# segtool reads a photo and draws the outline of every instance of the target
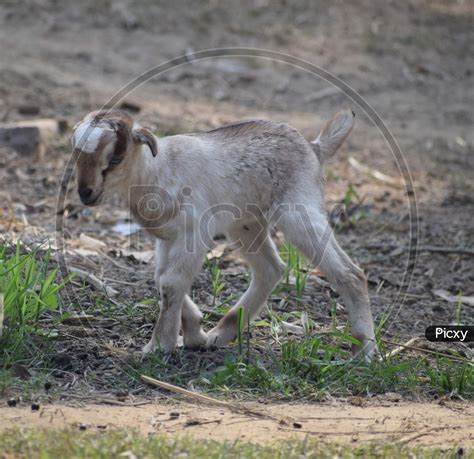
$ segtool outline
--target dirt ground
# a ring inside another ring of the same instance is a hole
[[[222,58],[187,64],[150,80],[125,98],[138,107],[137,117],[164,134],[195,131],[242,119],[265,118],[290,122],[308,138],[316,134],[326,119],[343,107],[353,107],[358,121],[348,142],[327,167],[327,199],[329,209],[343,202],[350,184],[360,198],[352,198],[338,235],[339,242],[367,273],[374,315],[377,321],[390,311],[392,318],[384,333],[387,339],[401,342],[422,334],[429,324],[452,323],[458,314],[462,323],[472,323],[473,308],[465,303],[457,313],[456,302],[447,302],[433,292],[442,288],[452,295],[474,295],[474,220],[474,180],[473,2],[460,0],[383,2],[266,1],[223,2],[205,1],[193,9],[184,1],[90,1],[6,0],[0,7],[0,122],[49,117],[64,120],[72,127],[84,114],[105,104],[116,91],[142,72],[173,57],[203,49],[235,46],[271,49],[306,59],[345,80],[376,110],[399,144],[415,187],[407,191],[397,160],[377,128],[347,96],[316,76],[285,64],[247,57]],[[29,243],[50,239],[59,247],[63,236],[66,242],[65,265],[91,271],[116,291],[117,310],[97,316],[97,300],[77,283],[69,292],[74,311],[93,315],[88,324],[60,324],[54,352],[58,385],[99,389],[120,371],[114,359],[118,352],[136,352],[150,336],[154,310],[147,300],[156,298],[153,282],[153,267],[147,256],[153,241],[141,231],[126,237],[113,231],[114,225],[128,223],[128,213],[114,202],[91,211],[80,204],[66,166],[69,153],[69,132],[49,145],[42,161],[0,149],[0,236],[9,242],[19,239]],[[333,406],[264,407],[272,413],[316,416],[304,421],[301,429],[286,428],[270,421],[252,420],[251,434],[242,417],[204,408],[147,405],[127,410],[123,408],[46,406],[39,414],[23,409],[1,409],[1,415],[16,425],[73,424],[95,425],[112,415],[111,425],[134,426],[146,432],[156,429],[188,432],[205,437],[211,432],[226,438],[246,437],[265,442],[273,432],[280,437],[312,432],[325,438],[358,441],[382,437],[397,439],[420,433],[412,442],[433,445],[472,441],[472,404],[455,407],[386,402],[388,406],[357,407],[337,401],[337,417]],[[270,303],[287,311],[303,308],[322,328],[331,322],[330,300],[339,298],[323,282],[310,278],[302,301],[272,296]],[[226,286],[221,297],[243,293],[245,267],[234,257],[225,255],[218,260]],[[209,275],[203,271],[192,290],[197,303],[212,310]],[[468,359],[473,357],[473,346],[456,346]],[[421,346],[447,351],[453,347],[422,342]],[[195,419],[217,422],[184,427],[188,420]],[[406,249],[412,241],[421,248],[416,257]],[[66,190],[66,203],[57,207],[60,189]],[[174,408],[182,414],[177,420],[165,421]],[[102,246],[83,238],[81,233],[106,243]],[[341,324],[347,319],[340,310]]]
[[[131,408],[127,407],[77,404],[73,406],[57,405],[48,405],[35,412],[28,407],[20,408],[0,407],[0,414],[3,420],[0,429],[15,427],[27,427],[51,429],[65,428],[99,431],[121,428],[136,430],[144,434],[163,433],[194,436],[195,438],[234,441],[239,440],[268,445],[278,439],[302,438],[309,437],[325,442],[351,443],[355,445],[362,443],[388,441],[413,446],[420,445],[441,448],[466,447],[474,443],[474,405],[450,404],[430,404],[380,402],[361,407],[335,401],[332,405],[312,405],[304,404],[266,405],[244,404],[249,408],[262,413],[262,418],[233,412],[216,407],[190,405],[182,402],[148,404]]]

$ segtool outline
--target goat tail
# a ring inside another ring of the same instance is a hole
[[[323,162],[334,154],[342,145],[354,126],[355,118],[354,112],[350,110],[343,110],[336,114],[331,120],[327,122],[325,126],[316,139],[310,143],[314,151],[322,162]]]

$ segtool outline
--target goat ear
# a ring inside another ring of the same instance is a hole
[[[151,151],[153,156],[156,157],[158,150],[157,142],[155,137],[151,131],[148,128],[140,127],[132,130],[132,134],[135,142],[141,144],[145,144],[149,147]]]

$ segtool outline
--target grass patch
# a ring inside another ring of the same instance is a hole
[[[235,348],[213,355],[212,360],[205,352],[199,356],[200,364],[196,367],[196,354],[184,350],[167,360],[158,353],[134,364],[132,372],[137,379],[141,373],[175,384],[185,386],[191,383],[200,390],[230,396],[245,393],[247,397],[276,396],[280,399],[304,398],[314,400],[320,400],[327,396],[363,396],[395,392],[403,395],[429,397],[446,396],[474,399],[474,367],[468,363],[456,362],[444,357],[428,360],[396,356],[382,361],[377,360],[368,365],[351,359],[348,347],[354,339],[342,333],[335,333],[330,336],[295,339],[290,337],[284,338],[280,344],[256,345],[255,341],[247,339],[248,335],[241,338]]]
[[[363,446],[328,444],[319,443],[308,439],[279,442],[270,446],[263,446],[241,442],[218,442],[210,440],[198,440],[184,437],[180,438],[161,435],[145,437],[138,434],[120,431],[101,433],[85,433],[74,431],[49,432],[45,431],[26,431],[12,430],[0,434],[0,456],[4,457],[53,459],[59,457],[100,459],[98,458],[133,457],[151,458],[156,457],[161,459],[183,457],[210,459],[218,458],[267,459],[335,458],[388,458],[393,457],[402,458],[450,458],[459,457],[455,450],[443,451],[436,449],[425,450],[387,443],[372,444]],[[474,457],[468,453],[462,457]]]
[[[9,249],[2,247],[0,254],[0,283],[5,300],[4,333],[0,343],[0,394],[14,386],[17,392],[41,390],[46,376],[62,385],[64,377],[72,380],[90,368],[89,382],[101,388],[133,390],[142,386],[139,375],[143,374],[181,386],[233,397],[305,398],[315,400],[331,396],[369,395],[396,392],[408,396],[458,396],[474,400],[474,370],[472,365],[444,357],[426,356],[405,352],[392,358],[367,365],[351,359],[350,347],[354,343],[347,326],[340,326],[335,300],[330,316],[324,324],[310,317],[308,311],[296,310],[307,297],[305,289],[308,278],[307,262],[289,245],[281,252],[288,263],[287,273],[275,294],[288,302],[288,311],[269,306],[264,317],[251,324],[249,334],[244,317],[240,314],[238,337],[234,344],[218,350],[201,352],[180,349],[171,356],[155,353],[144,358],[125,353],[110,353],[107,348],[96,345],[111,335],[116,347],[130,349],[130,339],[140,344],[149,334],[157,312],[153,306],[156,300],[143,300],[141,308],[119,304],[115,305],[83,286],[84,294],[91,295],[89,312],[98,318],[97,325],[86,323],[87,330],[94,332],[87,341],[73,334],[83,331],[77,327],[64,325],[62,321],[69,313],[56,310],[60,301],[59,295],[64,284],[56,282],[57,270],[50,268],[50,251],[26,251],[19,246]],[[211,273],[214,310],[225,314],[234,298],[233,293],[222,300],[224,280],[217,266],[208,267]],[[26,381],[12,380],[14,364],[24,366],[31,374]],[[302,336],[288,335],[286,329],[289,325],[300,329]],[[105,378],[100,375],[112,368],[119,377]],[[206,325],[207,330],[217,320],[213,317]],[[379,346],[384,354],[386,350],[380,341]],[[105,315],[109,322],[102,321]]]
[[[439,396],[462,397],[474,400],[474,367],[467,362],[460,362],[444,357],[414,355],[407,352],[381,361],[377,360],[369,364],[351,359],[350,345],[359,343],[350,334],[348,327],[341,327],[338,322],[336,300],[331,312],[331,324],[321,333],[321,324],[316,323],[303,311],[284,312],[268,309],[267,316],[250,324],[250,333],[245,331],[248,327],[240,313],[237,338],[234,344],[218,351],[199,353],[181,349],[171,357],[158,353],[132,363],[131,375],[138,380],[141,373],[176,385],[191,386],[200,390],[233,397],[242,395],[258,397],[263,396],[290,399],[297,397],[317,400],[330,396],[375,395],[393,391],[406,396],[434,397]],[[282,282],[275,290],[273,294],[294,296],[297,303],[301,302],[309,273],[308,263],[300,253],[288,243],[279,251],[287,266]],[[294,324],[300,323],[305,336],[292,336],[285,334],[285,325],[289,321]],[[209,267],[214,286],[223,285],[220,271],[213,265]],[[389,318],[387,315],[378,325],[377,336],[383,335],[383,329]],[[388,351],[382,342],[378,342],[383,356]]]
[[[45,343],[54,331],[50,328],[42,327],[40,319],[46,314],[56,310],[59,304],[59,292],[71,278],[58,284],[58,268],[50,270],[51,250],[44,250],[40,245],[34,249],[26,249],[18,242],[16,246],[0,245],[0,304],[2,310],[0,316],[0,371],[4,371],[12,365],[38,358],[42,353],[37,344],[38,339]]]

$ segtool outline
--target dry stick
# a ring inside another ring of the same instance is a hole
[[[393,186],[397,188],[401,188],[402,184],[400,180],[395,179],[377,170],[364,165],[359,162],[354,157],[350,156],[348,160],[351,166],[357,170],[366,174],[378,180]]]
[[[474,366],[474,362],[466,358],[459,357],[444,353],[428,349],[426,349],[409,345],[397,343],[384,339],[380,339],[384,342],[391,345],[399,346],[425,353],[433,354],[449,358],[449,359],[467,363]]]
[[[295,432],[302,433],[317,435],[325,435],[329,436],[333,435],[337,436],[358,434],[359,433],[365,435],[381,435],[402,433],[406,433],[408,431],[370,431],[366,432],[342,431],[342,432],[334,430],[335,431],[316,431],[296,429],[292,429],[283,427],[279,427],[278,429],[284,431],[291,431]]]
[[[403,345],[401,345],[397,347],[390,352],[389,352],[383,357],[381,357],[381,360],[387,359],[394,356],[404,350],[416,341],[418,340],[418,337],[413,337]]]
[[[172,392],[180,394],[192,399],[210,403],[229,409],[231,411],[243,414],[257,417],[270,419],[278,422],[281,424],[288,424],[288,421],[282,418],[275,417],[266,413],[226,402],[201,394],[155,379],[145,375],[141,375],[142,381],[151,385],[165,389]]]
[[[104,397],[100,397],[84,395],[72,394],[65,393],[60,395],[66,398],[71,398],[88,400],[93,401],[100,403],[118,406],[130,407],[134,407],[146,405],[152,403],[149,401],[145,401],[132,403],[128,403]]]
[[[412,441],[420,437],[432,434],[432,433],[444,430],[446,427],[442,426],[444,427],[434,427],[425,432],[418,432],[411,435],[407,436],[395,441],[396,442],[393,443],[402,445]],[[449,426],[452,428],[458,428],[461,426]]]
[[[423,433],[418,433],[408,436],[404,437],[397,441],[395,442],[398,444],[403,445],[408,443],[414,440],[423,436],[429,435],[432,432],[421,432]]]
[[[133,271],[137,271],[135,270],[137,269],[126,266],[125,266],[116,261],[113,257],[109,256],[109,255],[102,251],[99,251],[99,254],[100,253],[106,258],[115,266],[122,270],[128,271],[132,272]]]
[[[96,289],[100,291],[105,291],[109,297],[111,297],[118,294],[118,292],[106,284],[93,274],[78,268],[70,266],[69,270],[74,273],[82,280],[92,285]]]
[[[347,420],[348,418],[347,416],[331,417],[333,416],[324,417],[310,416],[306,416],[308,417],[303,417],[299,418],[300,421],[321,420]],[[354,420],[373,421],[373,417],[356,417],[350,416],[350,420],[352,421]]]
[[[418,246],[416,248],[418,252],[425,252],[446,253],[450,253],[468,255],[474,256],[474,249],[466,247],[448,247],[426,246]],[[393,250],[399,248],[406,251],[410,250],[410,247],[406,246],[400,246],[393,244],[381,244],[376,243],[372,244],[368,244],[361,247],[371,249],[385,249]]]

